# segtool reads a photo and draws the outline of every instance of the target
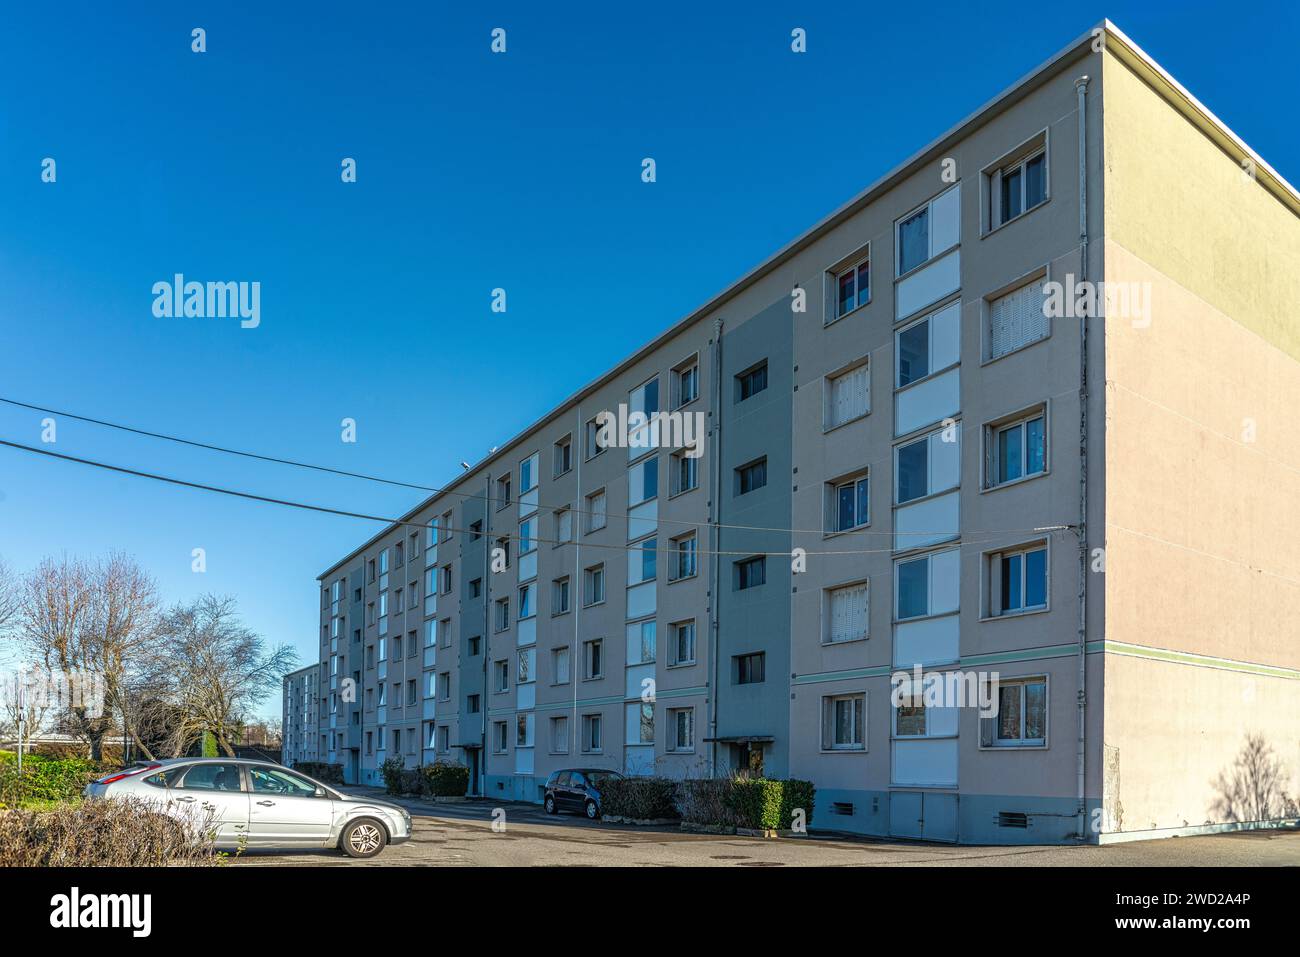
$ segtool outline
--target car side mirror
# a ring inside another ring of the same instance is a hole
[[[322,798],[327,795],[323,787],[317,786],[315,790],[314,797],[318,798]]]

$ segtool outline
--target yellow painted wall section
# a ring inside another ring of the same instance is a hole
[[[1300,669],[1300,435],[1294,412],[1300,397],[1300,219],[1265,189],[1243,177],[1239,165],[1114,56],[1104,58],[1105,270],[1106,286],[1136,294],[1140,307],[1120,314],[1112,294],[1105,322],[1106,640],[1283,669]],[[1108,759],[1103,801],[1118,814],[1109,828],[1126,832],[1233,823],[1239,810],[1224,804],[1223,784],[1253,734],[1269,749],[1281,768],[1274,798],[1279,809],[1300,790],[1300,675],[1253,674],[1218,667],[1106,654],[1104,744]]]

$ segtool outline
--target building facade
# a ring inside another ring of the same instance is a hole
[[[282,684],[282,763],[289,768],[300,762],[315,762],[321,760],[318,744],[320,736],[319,704],[320,700],[319,677],[319,665],[313,664],[286,675]]]
[[[1108,840],[1255,825],[1284,817],[1300,776],[1300,438],[1289,425],[1286,397],[1300,395],[1300,195],[1108,21],[1075,42],[768,260],[322,574],[318,752],[357,783],[379,783],[382,761],[466,763],[474,794],[535,802],[550,771],[573,766],[681,776],[757,773],[816,782],[815,828],[950,841],[1013,843]],[[1238,758],[1250,746],[1266,748],[1281,768],[1273,804],[1244,807]]]

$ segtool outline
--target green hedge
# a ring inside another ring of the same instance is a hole
[[[681,782],[679,803],[684,820],[691,823],[755,829],[791,829],[796,809],[802,809],[804,825],[812,819],[816,789],[810,781],[735,777],[720,779],[689,780]]]
[[[678,781],[659,777],[632,777],[628,778],[612,778],[601,782],[599,786],[601,814],[644,820],[663,819],[676,819],[680,817],[677,806]]]
[[[469,767],[449,762],[437,761],[433,764],[424,766],[421,770],[423,794],[434,796],[444,796],[457,797],[466,795],[469,784]]]
[[[333,784],[340,785],[344,784],[343,767],[342,763],[335,763],[303,761],[293,763],[293,768],[318,780],[327,784]]]
[[[34,754],[24,755],[21,778],[18,773],[16,755],[8,752],[0,754],[0,806],[15,807],[30,803],[69,802],[79,799],[87,784],[113,769],[105,765],[80,758],[53,759]]]

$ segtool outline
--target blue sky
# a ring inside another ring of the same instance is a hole
[[[1297,8],[1220,3],[1071,3],[1005,19],[985,4],[653,3],[618,12],[602,4],[407,4],[125,3],[14,4],[0,36],[0,378],[0,396],[250,450],[437,486],[652,337],[1107,15],[1292,182],[1300,181],[1300,128],[1291,105]],[[22,570],[49,554],[127,550],[155,575],[168,602],[211,591],[236,595],[249,625],[313,658],[318,618],[315,575],[378,529],[372,524],[183,490],[0,448],[0,555]],[[61,419],[55,450],[203,482],[382,515],[398,515],[423,494],[182,448]],[[261,282],[261,326],[245,330],[233,319],[155,318],[151,286],[179,272],[191,279]],[[0,438],[39,445],[41,415],[0,405]],[[808,54],[789,52],[792,28],[807,30]],[[341,418],[358,420],[357,444],[340,442]],[[341,158],[357,159],[358,182],[340,183]],[[492,28],[507,29],[507,54],[489,52]],[[492,288],[507,289],[507,313],[489,311]],[[191,28],[207,30],[207,53],[191,53]],[[659,181],[641,183],[640,161],[655,158]],[[40,182],[43,158],[57,160],[57,183]],[[206,574],[190,571],[194,547],[207,550]]]

